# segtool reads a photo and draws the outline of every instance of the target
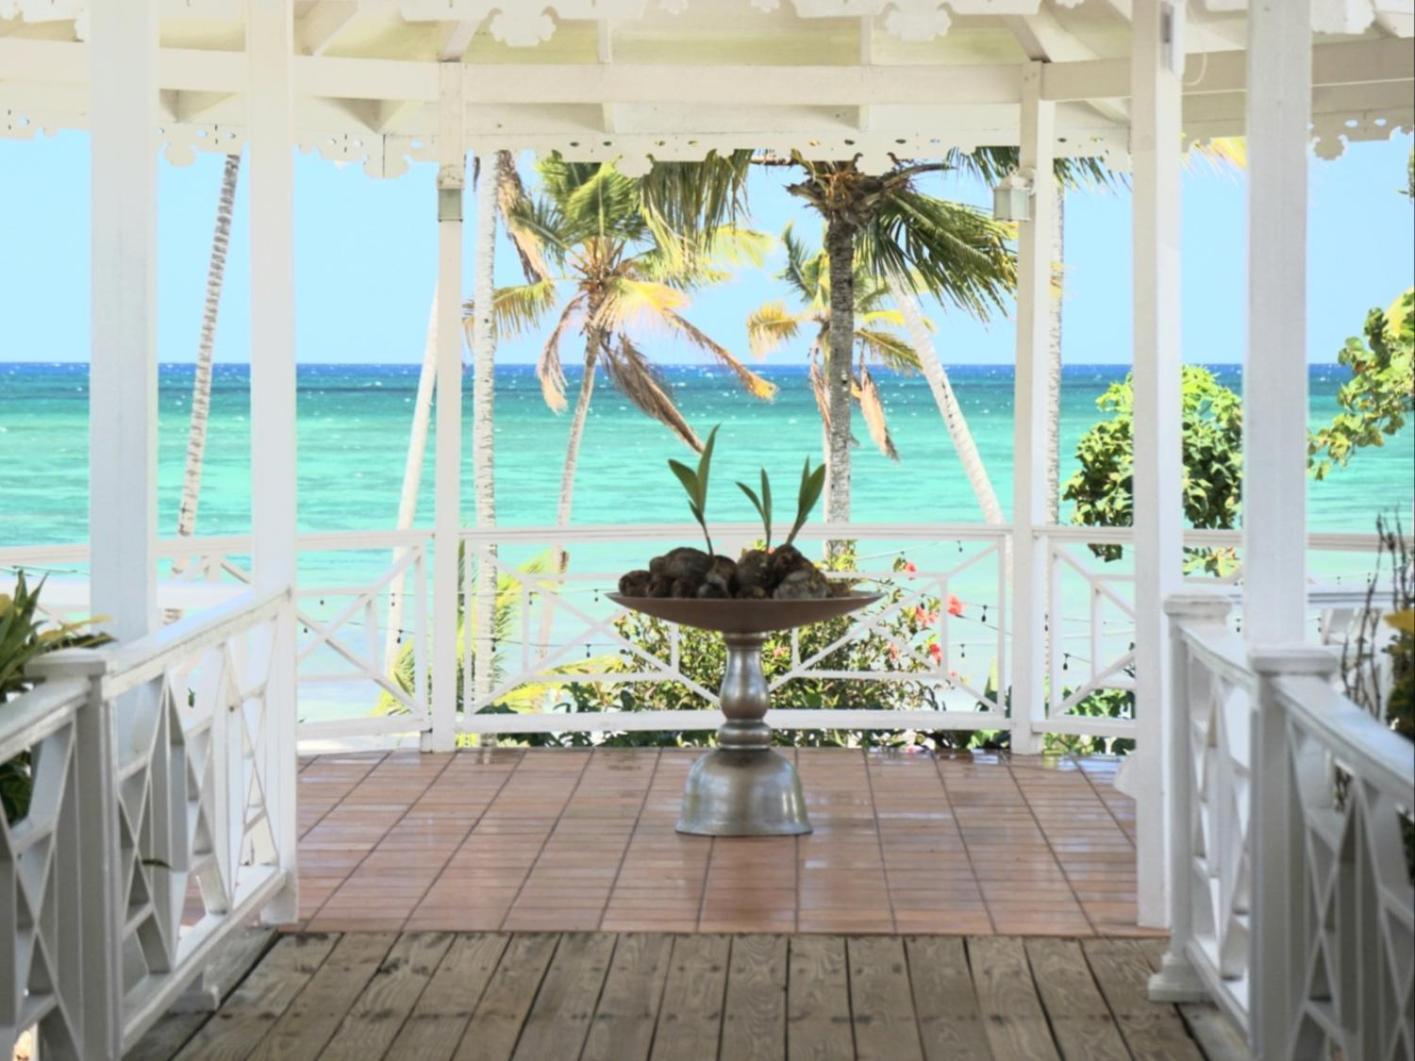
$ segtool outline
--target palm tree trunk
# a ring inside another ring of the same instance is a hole
[[[214,342],[221,298],[240,162],[240,154],[228,154],[226,158],[219,195],[208,270],[205,303],[198,344],[183,487],[178,516],[177,535],[190,538],[195,529],[209,416]],[[173,572],[179,571],[186,565],[180,560],[173,563]]]
[[[826,247],[829,264],[830,309],[829,342],[825,366],[827,401],[830,419],[826,459],[827,469],[826,518],[828,522],[839,523],[849,522],[851,503],[851,372],[854,341],[854,287],[853,267],[855,230],[849,223],[833,216],[827,224]],[[832,542],[829,550],[833,556],[841,550],[841,543]]]
[[[945,369],[937,354],[917,301],[911,291],[898,280],[890,279],[891,293],[902,314],[911,345],[918,355],[923,375],[928,383],[958,457],[987,524],[1000,525],[1005,522],[1004,514],[960,405],[952,388]]]
[[[438,301],[435,286],[425,338],[424,356],[421,366],[400,497],[396,528],[401,531],[410,528],[415,517],[425,457],[436,372]],[[391,666],[395,663],[402,632],[406,576],[400,574],[390,583],[387,624],[384,646],[385,666]],[[392,560],[396,565],[405,553],[402,549],[395,549]]]
[[[598,329],[591,329],[587,341],[584,362],[584,370],[572,418],[563,470],[556,520],[556,527],[568,526],[570,521],[576,468],[588,411],[595,384],[595,372],[598,356],[605,339]],[[565,551],[560,549],[560,566],[563,570],[565,559]],[[589,315],[591,319],[597,307],[591,306]]]
[[[1045,422],[1046,485],[1046,517],[1048,522],[1054,524],[1059,521],[1060,482],[1060,405],[1062,366],[1062,309],[1060,287],[1060,276],[1054,274],[1049,306],[1050,315]],[[1064,185],[1059,181],[1055,181],[1056,208],[1052,236],[1052,269],[1059,272],[1064,259],[1064,211],[1066,195]]]
[[[488,529],[495,525],[494,433],[494,384],[495,334],[493,326],[494,264],[497,217],[497,191],[501,167],[507,164],[506,153],[484,156],[477,186],[472,341],[474,373],[473,442],[475,516],[478,529]],[[492,692],[497,552],[495,543],[486,542],[477,551],[475,598],[476,629],[473,643],[474,679],[473,695],[479,700]]]

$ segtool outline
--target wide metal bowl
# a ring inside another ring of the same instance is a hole
[[[804,600],[695,599],[685,598],[630,597],[610,592],[609,599],[620,605],[669,622],[724,634],[759,634],[798,627],[846,615],[880,599],[883,594],[853,593],[845,596]]]

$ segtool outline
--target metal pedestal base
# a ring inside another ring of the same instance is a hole
[[[794,765],[771,747],[771,727],[763,721],[770,701],[762,666],[761,650],[765,634],[726,633],[727,665],[721,690],[721,706],[727,720],[718,732],[718,747],[695,762],[687,779],[677,831],[697,835],[728,836],[800,835],[811,831],[801,784]]]

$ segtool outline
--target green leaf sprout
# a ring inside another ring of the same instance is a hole
[[[702,449],[696,471],[676,460],[669,460],[668,465],[683,487],[688,496],[690,510],[703,530],[708,556],[715,555],[705,517],[711,458],[719,425],[712,429]]]

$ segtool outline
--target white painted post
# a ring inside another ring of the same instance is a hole
[[[1251,645],[1304,640],[1306,597],[1306,453],[1308,420],[1306,298],[1307,167],[1311,100],[1311,0],[1252,0],[1249,13],[1247,120],[1249,261],[1248,337],[1243,380],[1244,424],[1243,540],[1245,635]]]
[[[456,574],[461,523],[462,380],[461,335],[462,213],[465,173],[463,68],[459,60],[440,65],[437,197],[438,237],[438,290],[434,552],[434,585],[431,728],[424,745],[432,751],[451,751],[455,745],[457,674],[458,670],[456,629],[460,582]]]
[[[1168,924],[1166,852],[1167,745],[1171,739],[1168,622],[1163,600],[1181,586],[1183,524],[1180,306],[1181,98],[1183,0],[1136,0],[1132,23],[1131,153],[1133,170],[1133,368],[1134,424],[1133,504],[1136,620],[1136,810],[1138,923],[1161,928]]]
[[[1225,628],[1232,602],[1216,593],[1170,594],[1163,603],[1169,621],[1170,691],[1165,742],[1169,773],[1167,812],[1171,938],[1159,971],[1149,979],[1148,990],[1151,1001],[1172,1003],[1208,1000],[1208,991],[1187,954],[1194,939],[1193,851],[1192,836],[1195,793],[1192,781],[1196,751],[1193,747],[1188,679],[1188,646],[1184,636],[1185,627]],[[1198,899],[1207,905],[1207,893]]]
[[[293,135],[292,94],[293,8],[291,0],[250,0],[247,13],[248,127],[250,158],[251,326],[251,407],[252,551],[254,584],[261,589],[293,588],[297,575],[297,454],[293,234]],[[262,915],[271,923],[294,921],[298,914],[296,886],[296,771],[297,698],[294,618],[292,605],[277,619],[269,663],[266,724],[270,731],[264,768],[268,811],[287,884]]]
[[[1046,375],[1042,361],[1048,349],[1051,287],[1051,235],[1056,198],[1052,190],[1055,104],[1041,98],[1043,62],[1030,62],[1023,70],[1019,170],[1033,181],[1029,220],[1020,222],[1017,241],[1018,271],[1014,425],[1012,580],[1013,651],[1011,673],[1011,745],[1015,754],[1035,754],[1041,750],[1042,738],[1036,730],[1045,719],[1046,572],[1045,543],[1034,533],[1047,522],[1045,431],[1041,422],[1046,406]]]
[[[91,606],[106,631],[122,641],[140,638],[156,628],[156,436],[155,273],[157,205],[156,167],[158,119],[157,53],[158,32],[155,0],[136,0],[131,4],[95,4],[90,14],[91,118],[91,233],[90,500]]]
[[[1295,794],[1281,710],[1270,691],[1274,675],[1332,668],[1329,656],[1270,648],[1305,640],[1306,584],[1306,452],[1308,407],[1306,351],[1307,166],[1311,102],[1311,0],[1251,0],[1248,19],[1247,114],[1249,253],[1248,339],[1243,380],[1244,420],[1244,630],[1260,685],[1254,728],[1254,772],[1250,826],[1253,862],[1249,1040],[1257,1057],[1286,1056],[1291,1044],[1291,980],[1302,874],[1292,837]]]
[[[1339,664],[1332,648],[1296,644],[1250,650],[1249,663],[1258,676],[1257,702],[1252,717],[1252,779],[1250,795],[1251,896],[1249,954],[1249,1042],[1254,1058],[1286,1058],[1296,1056],[1294,1036],[1299,999],[1307,987],[1307,969],[1303,947],[1309,879],[1302,853],[1298,776],[1290,755],[1286,715],[1273,690],[1274,678],[1312,675],[1331,680]]]

